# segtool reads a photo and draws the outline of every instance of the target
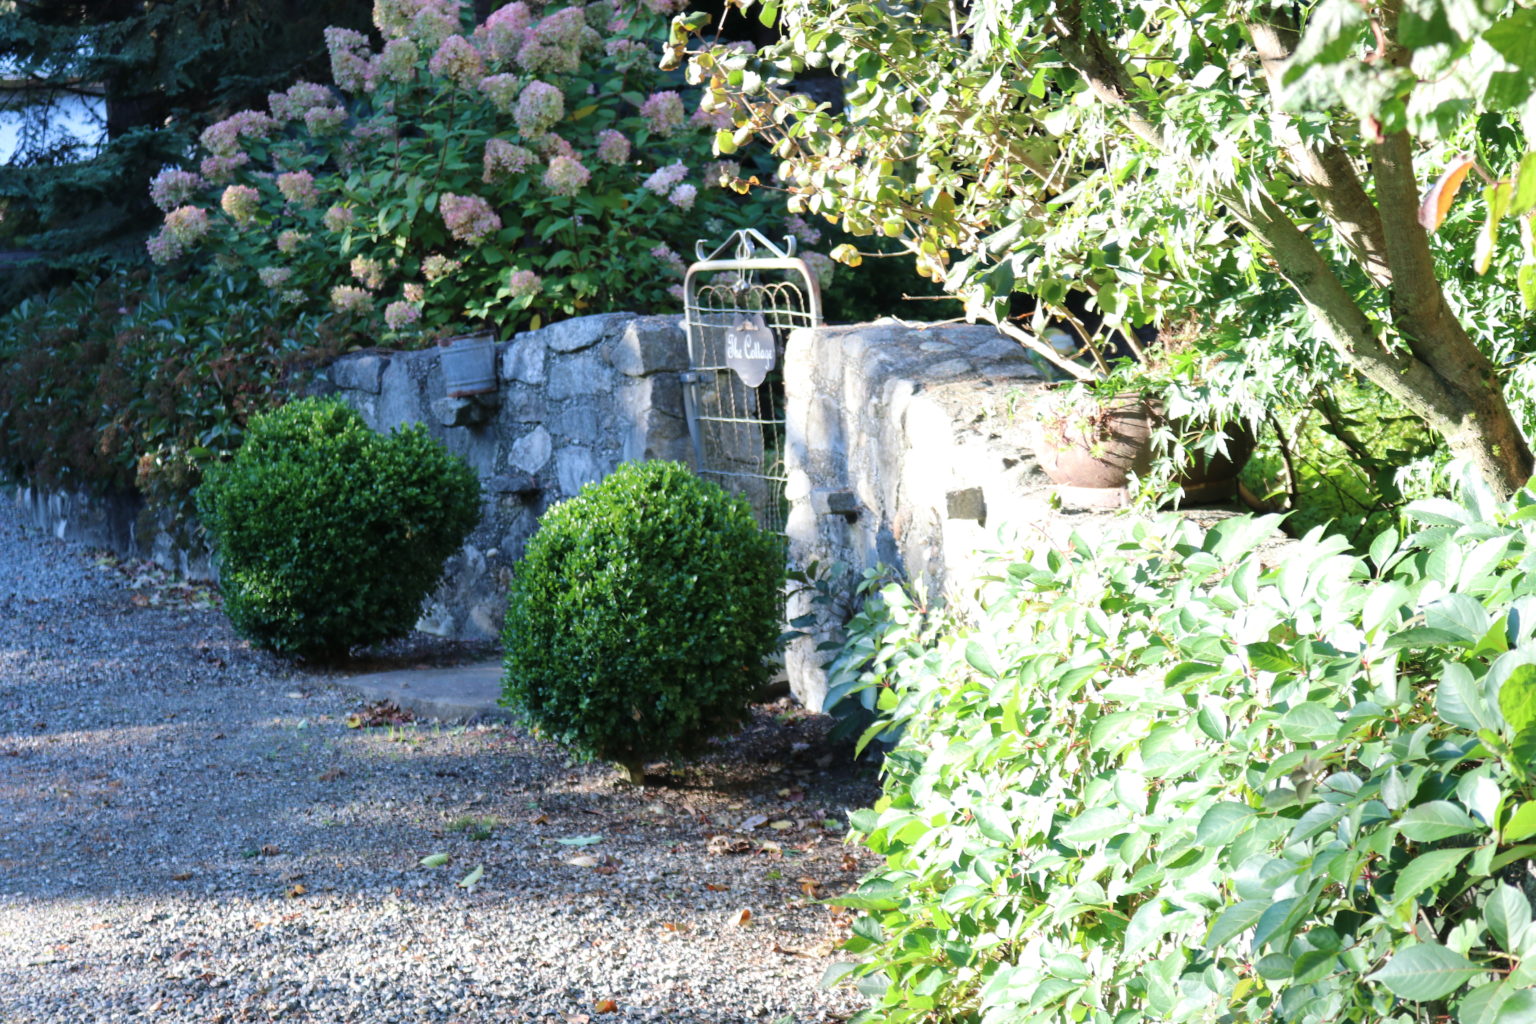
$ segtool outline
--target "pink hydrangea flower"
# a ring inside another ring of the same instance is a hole
[[[167,264],[179,258],[183,253],[183,248],[170,232],[163,228],[146,241],[146,248],[152,261],[159,265]]]
[[[456,239],[473,244],[481,242],[492,233],[501,229],[503,223],[484,198],[477,196],[465,196],[452,193],[443,193],[439,201],[439,212],[450,234]]]
[[[410,326],[419,322],[421,318],[421,311],[419,306],[409,301],[396,301],[388,304],[385,309],[384,316],[386,325],[392,330],[398,331]]]
[[[680,283],[676,283],[669,286],[666,290],[668,295],[675,299],[677,302],[682,303],[685,301],[685,286]]]
[[[301,81],[296,83],[284,92],[269,94],[268,101],[272,117],[279,121],[288,121],[302,118],[307,111],[316,106],[333,106],[333,95],[327,87],[313,82]]]
[[[819,244],[823,236],[821,231],[797,214],[790,214],[784,219],[785,230],[801,242],[807,245],[814,245]]]
[[[666,17],[678,12],[687,6],[688,0],[645,0],[645,6],[655,14]]]
[[[671,275],[682,277],[686,272],[686,265],[679,254],[666,244],[660,244],[650,249],[650,255],[664,266]]]
[[[684,124],[686,113],[680,96],[677,92],[668,90],[652,93],[641,106],[640,113],[647,121],[652,131],[661,136],[669,136]]]
[[[367,38],[354,30],[338,27],[329,27],[324,30],[324,37],[329,55],[333,80],[338,88],[349,93],[371,91],[372,66],[371,61],[372,54]]]
[[[561,135],[552,132],[543,136],[539,141],[539,146],[547,162],[561,156],[578,158],[575,148],[570,142]]]
[[[244,110],[236,113],[206,128],[199,138],[204,149],[214,156],[233,156],[239,151],[241,138],[267,138],[277,126],[277,122],[267,115],[255,110]]]
[[[354,225],[357,217],[352,209],[338,205],[331,205],[322,216],[322,222],[327,230],[337,233],[343,232]]]
[[[543,180],[545,187],[554,194],[565,196],[574,196],[584,188],[590,179],[590,171],[575,157],[561,155],[552,159],[547,167]]]
[[[521,80],[521,76],[510,74],[489,75],[481,80],[480,87],[494,107],[502,113],[510,114],[514,112],[518,97]]]
[[[151,182],[149,190],[153,202],[163,212],[167,212],[189,201],[205,185],[202,177],[195,173],[177,169],[162,170]]]
[[[402,294],[406,301],[419,304],[424,301],[425,291],[424,285],[418,282],[408,282],[402,286]]]
[[[305,208],[311,208],[318,202],[318,193],[313,175],[309,172],[303,170],[284,173],[277,177],[277,188],[290,205]]]
[[[484,61],[478,50],[463,36],[454,34],[445,38],[428,63],[428,69],[432,74],[451,80],[462,89],[475,89],[485,75]]]
[[[239,227],[244,228],[253,222],[260,209],[260,194],[256,188],[240,184],[234,184],[227,187],[222,194],[220,204],[225,213],[231,217]]]
[[[697,197],[697,187],[687,182],[676,186],[668,193],[667,199],[673,206],[686,211],[692,209]]]
[[[726,187],[731,181],[740,177],[742,168],[739,162],[729,160],[713,161],[706,165],[704,176],[705,183]]]
[[[200,163],[200,170],[202,177],[211,184],[224,184],[231,180],[235,170],[250,163],[250,156],[243,152],[228,156],[211,156],[203,159]]]
[[[262,285],[270,290],[277,290],[283,287],[291,277],[293,271],[289,268],[268,266],[260,268],[257,273]]]
[[[435,282],[456,272],[462,265],[461,261],[451,259],[441,254],[430,254],[422,263],[423,276],[430,282]]]
[[[535,79],[524,87],[518,101],[515,113],[515,119],[519,129],[525,136],[536,138],[543,134],[561,120],[565,111],[563,94],[558,87]]]
[[[508,287],[509,293],[512,298],[526,298],[536,296],[542,288],[542,278],[531,270],[513,270],[509,276]]]
[[[374,297],[365,289],[350,285],[337,285],[331,289],[329,297],[331,306],[335,311],[343,313],[365,313],[373,309]]]
[[[659,168],[646,178],[643,185],[646,189],[659,196],[665,196],[688,176],[688,167],[680,161]]]
[[[648,47],[638,41],[624,38],[609,39],[604,46],[605,54],[614,61],[619,71],[629,70],[650,63],[652,56]]]
[[[303,242],[307,241],[309,236],[302,232],[292,229],[287,229],[279,233],[275,243],[278,251],[284,254],[291,254],[296,251]]]
[[[499,65],[514,59],[523,44],[526,32],[532,21],[532,16],[526,4],[518,0],[492,12],[481,27],[475,33],[491,60]]]
[[[316,106],[304,112],[303,119],[307,129],[312,135],[323,136],[336,133],[347,118],[347,111],[341,106]]]
[[[376,0],[374,7],[374,22],[386,39],[408,36],[434,50],[444,39],[458,30],[461,0]]]
[[[534,161],[534,154],[522,147],[497,138],[491,138],[485,145],[483,156],[483,181],[491,184],[522,172],[526,167]]]
[[[203,208],[191,205],[185,205],[175,209],[166,215],[163,229],[184,248],[192,246],[206,235],[211,227],[207,211]]]
[[[352,259],[349,269],[353,277],[366,288],[373,290],[381,289],[385,282],[387,272],[385,266],[377,260],[363,256],[357,256]]]
[[[699,108],[691,115],[690,122],[697,128],[715,131],[734,127],[735,120],[730,108],[726,105],[710,110]]]
[[[629,162],[631,155],[631,144],[628,138],[618,131],[611,129],[605,129],[598,133],[597,139],[596,154],[599,161],[612,165],[621,165]]]
[[[370,68],[370,78],[375,85],[380,80],[386,80],[397,83],[408,83],[415,77],[419,51],[414,41],[406,38],[388,40],[380,53],[373,58]]]
[[[547,15],[526,33],[526,40],[517,53],[517,64],[529,73],[574,73],[581,68],[581,50],[587,26],[581,7],[567,7]]]

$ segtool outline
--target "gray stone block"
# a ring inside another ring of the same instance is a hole
[[[542,384],[546,378],[546,348],[544,340],[539,334],[520,334],[506,345],[501,357],[501,378],[505,381],[515,381],[533,385]]]
[[[512,495],[520,497],[528,497],[542,493],[544,487],[532,474],[523,472],[510,472],[491,477],[485,480],[483,489],[494,495]]]
[[[985,526],[986,519],[986,504],[983,489],[978,487],[946,492],[946,514],[951,519],[973,520]]]
[[[613,313],[579,317],[558,322],[531,334],[540,336],[551,351],[564,353],[577,352],[594,346],[621,322],[634,316],[626,313]]]
[[[572,353],[551,359],[546,394],[550,400],[564,400],[580,395],[590,395],[603,393],[612,389],[614,383],[612,370],[604,364],[597,353],[590,351]]]
[[[503,422],[513,424],[540,423],[548,418],[548,404],[542,390],[526,385],[514,385],[503,392],[503,410],[500,418]]]
[[[461,397],[446,397],[433,400],[430,404],[435,421],[446,428],[479,426],[490,421],[500,404],[496,396],[492,394]]]
[[[594,453],[589,449],[576,445],[569,445],[555,453],[556,475],[562,495],[568,497],[577,494],[584,484],[601,479],[603,475],[602,467]]]
[[[337,387],[344,390],[360,391],[375,395],[380,393],[384,370],[391,360],[375,354],[362,354],[344,357],[332,364],[328,371],[331,382]]]
[[[539,426],[518,438],[510,447],[507,459],[508,464],[528,474],[537,473],[545,467],[551,458],[553,447],[552,435],[543,426]]]
[[[563,442],[571,442],[592,446],[599,446],[612,427],[612,413],[606,408],[600,408],[597,402],[570,402],[551,418],[549,425],[551,433]]]
[[[631,377],[647,376],[658,373],[684,370],[689,366],[686,335],[677,317],[644,317],[629,321],[623,328],[610,353],[611,365],[622,374]]]

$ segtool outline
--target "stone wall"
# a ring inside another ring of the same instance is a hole
[[[795,641],[785,658],[793,692],[809,708],[820,709],[827,685],[818,643],[834,638],[852,610],[853,589],[868,568],[890,567],[931,600],[955,598],[972,578],[980,553],[996,543],[999,525],[1049,531],[1059,523],[1048,483],[1032,455],[1030,408],[1043,385],[1043,374],[1017,344],[985,326],[876,324],[798,330],[790,339],[785,361],[790,558],[794,565],[843,566],[830,607],[801,594],[791,598],[790,616],[815,615],[814,636]]]
[[[61,539],[91,548],[109,550],[125,558],[146,559],[192,580],[210,580],[216,576],[207,550],[191,527],[173,531],[168,516],[149,510],[137,492],[102,495],[80,492],[47,490],[22,483],[14,488],[14,499],[24,521]]]
[[[476,470],[483,484],[483,518],[464,548],[448,561],[445,583],[425,606],[419,629],[454,637],[487,637],[499,634],[510,573],[545,508],[610,473],[620,462],[641,459],[692,460],[678,374],[687,368],[686,339],[678,317],[645,317],[621,313],[577,318],[521,334],[497,346],[498,392],[467,398],[446,398],[437,351],[356,353],[340,359],[328,369],[329,388],[362,413],[370,427],[383,432],[417,421]]]

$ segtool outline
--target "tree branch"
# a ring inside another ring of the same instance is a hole
[[[1352,160],[1336,143],[1314,143],[1303,140],[1293,120],[1279,108],[1280,73],[1293,52],[1299,36],[1294,27],[1254,21],[1247,24],[1270,90],[1273,120],[1288,139],[1286,150],[1298,172],[1347,247],[1374,283],[1381,287],[1390,287],[1392,282],[1380,214],[1363,187]]]

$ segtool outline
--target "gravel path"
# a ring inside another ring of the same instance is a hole
[[[811,898],[846,890],[870,864],[842,842],[844,814],[874,797],[873,782],[820,742],[821,722],[784,705],[759,709],[753,728],[669,787],[626,788],[607,767],[573,765],[555,749],[507,726],[348,728],[358,704],[324,675],[305,672],[242,646],[219,613],[165,601],[166,592],[19,525],[9,500],[0,500],[0,1021],[10,1024],[128,1021],[613,1022],[832,1021],[856,1009],[856,995],[817,988],[848,919]],[[432,854],[448,854],[445,866],[420,866]]]

